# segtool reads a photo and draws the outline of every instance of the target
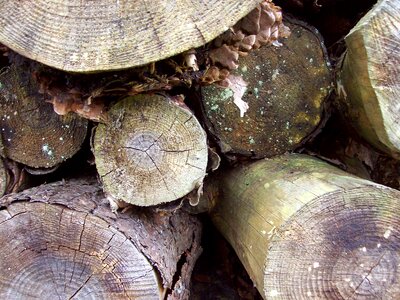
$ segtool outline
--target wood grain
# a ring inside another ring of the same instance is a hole
[[[147,0],[133,1],[120,0],[114,1],[79,1],[75,0],[63,1],[14,1],[0,0],[0,42],[22,55],[59,69],[76,72],[86,72],[128,68],[159,60],[204,44],[226,30],[254,8],[260,0],[239,1],[235,0],[173,0],[151,1]]]

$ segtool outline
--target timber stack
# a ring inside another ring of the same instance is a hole
[[[78,4],[44,1],[17,3],[0,0],[0,51],[7,59],[0,60],[0,134],[0,214],[0,299],[190,299],[190,294],[194,268],[203,248],[201,216],[207,216],[234,249],[260,296],[265,299],[400,299],[399,265],[400,231],[400,191],[370,180],[335,157],[327,158],[320,152],[311,151],[314,141],[322,136],[333,111],[354,127],[354,139],[359,139],[366,150],[353,156],[379,155],[398,160],[400,152],[397,75],[399,67],[396,46],[400,41],[396,11],[400,10],[400,1],[380,0],[345,37],[346,49],[340,59],[325,47],[322,35],[311,25],[293,16],[283,18],[282,9],[270,0],[174,1],[115,3],[82,1]],[[321,6],[305,1],[288,1],[287,7],[304,13],[310,6],[315,13]],[[320,2],[327,7],[337,5],[328,0]]]

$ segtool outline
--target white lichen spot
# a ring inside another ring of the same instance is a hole
[[[49,156],[53,156],[53,152],[51,148],[50,148],[48,144],[44,144],[42,147],[42,152],[47,155]]]
[[[290,127],[290,123],[288,120],[286,123],[286,129],[289,129]]]
[[[272,76],[272,80],[275,80],[279,74],[279,69],[275,69],[273,72]]]
[[[249,144],[255,144],[255,141],[253,137],[251,136],[249,136],[248,140],[249,138]]]
[[[14,115],[17,115],[19,113],[16,111],[14,111]]]
[[[352,282],[351,281],[349,285],[351,286],[349,287],[354,287],[354,283]]]
[[[362,247],[361,249],[364,253],[365,251],[366,253],[367,249],[366,247]]]
[[[310,58],[309,61],[311,64],[313,62],[313,58]]]
[[[247,66],[243,66],[241,69],[242,72],[247,72],[248,70]]]
[[[360,268],[361,266],[363,269],[364,265],[365,264],[360,264]]]
[[[279,295],[277,294],[279,294],[277,290],[271,290],[269,294],[271,297],[275,297]]]
[[[386,230],[384,234],[384,238],[387,239],[390,237],[391,233],[391,231],[394,229],[391,227],[389,227],[388,230]]]
[[[309,273],[310,272],[312,271],[312,267],[310,265],[308,268]]]
[[[9,142],[11,142],[11,139],[9,138],[6,140]]]
[[[350,282],[352,280],[349,278],[345,278],[345,282]]]
[[[312,292],[310,291],[308,291],[307,294],[308,297],[311,297],[312,296]]]
[[[377,245],[377,248],[380,248],[381,246],[381,244],[379,242]]]
[[[256,70],[260,70],[261,69],[259,65],[256,65],[255,68]]]
[[[267,233],[265,230],[261,230],[261,234],[264,235]]]
[[[319,262],[315,262],[314,261],[313,266],[314,269],[319,267],[320,266]]]
[[[63,141],[63,137],[60,137],[59,140],[62,141]]]

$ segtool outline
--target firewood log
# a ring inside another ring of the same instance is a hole
[[[397,24],[400,7],[400,1],[381,0],[361,19],[345,38],[347,49],[343,62],[338,84],[348,118],[364,138],[379,149],[399,159],[400,157],[399,87],[397,83],[398,73],[400,69],[400,58],[398,46],[400,35]]]
[[[293,154],[258,161],[232,170],[213,180],[214,186],[207,186],[206,193],[216,204],[212,212],[212,218],[216,226],[223,234],[234,248],[262,296],[267,299],[400,299],[400,285],[398,272],[400,241],[400,192],[354,176],[315,158],[297,154]]]
[[[205,175],[208,155],[206,134],[192,113],[188,109],[177,103],[167,96],[155,94],[145,94],[126,98],[113,106],[108,113],[110,122],[106,124],[101,124],[97,127],[94,139],[94,152],[97,169],[107,196],[115,201],[119,200],[141,206],[148,206],[175,200],[187,194],[201,185]]]
[[[1,158],[0,159],[0,197],[4,195],[6,191],[8,181],[7,178],[7,172],[3,162]]]
[[[190,276],[196,260],[201,251],[200,244],[200,223],[194,218],[181,212],[170,213],[151,210],[130,210],[116,215],[111,212],[98,184],[87,180],[80,179],[66,182],[58,182],[26,190],[22,193],[5,196],[0,200],[0,250],[2,257],[0,261],[0,299],[7,299],[184,299],[188,299]]]
[[[39,93],[39,86],[32,76],[32,70],[29,61],[19,65],[13,65],[0,75],[0,128],[1,136],[4,147],[4,155],[13,160],[34,168],[50,168],[66,160],[76,153],[80,148],[86,136],[87,128],[87,120],[78,117],[72,114],[61,116],[57,115],[53,110],[52,104],[46,102],[46,97]]]
[[[287,39],[282,40],[283,45],[279,47],[271,45],[252,51],[246,56],[239,59],[239,66],[228,78],[228,88],[224,88],[217,85],[206,86],[201,89],[202,97],[202,110],[206,126],[217,141],[223,153],[251,156],[255,158],[268,157],[286,152],[299,146],[316,128],[321,121],[324,101],[331,88],[331,74],[328,60],[322,40],[316,30],[297,21],[293,21],[284,23],[289,26],[292,33]],[[244,108],[246,102],[249,106],[248,111]],[[234,103],[238,103],[243,108],[238,108]]]

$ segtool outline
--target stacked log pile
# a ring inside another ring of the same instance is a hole
[[[48,5],[50,15],[58,4],[72,21],[61,35],[45,28],[52,25],[46,21],[38,25],[36,34],[29,37],[23,32],[32,30],[29,18],[20,19],[29,10],[29,3],[19,6],[8,3],[0,7],[0,50],[9,60],[0,62],[0,195],[0,285],[0,299],[189,299],[192,272],[202,250],[201,239],[202,225],[197,214],[207,215],[233,248],[262,299],[400,299],[399,266],[400,191],[375,182],[380,156],[392,162],[400,158],[397,95],[397,44],[400,40],[395,12],[400,9],[399,1],[380,0],[345,37],[345,53],[329,53],[318,30],[293,16],[282,19],[282,11],[269,0],[240,2],[225,0],[225,5],[217,5],[212,1],[204,7],[189,8],[182,4],[147,5],[150,16],[137,11],[136,6],[114,7],[128,14],[117,22],[113,19],[122,15],[99,9],[110,29],[101,29],[82,4],[72,8],[61,3]],[[355,129],[343,134],[358,142],[345,145],[347,157],[324,155],[327,147],[318,146],[326,134],[325,127],[333,112]],[[54,171],[60,166],[67,166],[78,151],[85,153],[76,164],[81,164],[81,173],[54,183]],[[170,13],[176,9],[192,15],[181,19],[194,22],[180,36],[181,24],[177,24],[169,41],[166,36],[171,27]],[[310,6],[315,13],[317,5],[335,6],[329,1],[296,1],[287,2],[287,7],[305,13]],[[83,19],[73,13],[84,14],[99,36],[91,40],[72,23]],[[156,27],[153,33],[143,29],[143,39],[132,37],[140,17]],[[146,42],[145,49],[136,46],[118,48],[115,36],[125,43]],[[42,181],[42,185],[29,188],[27,174]],[[32,5],[32,16],[37,18],[42,12]],[[196,22],[204,10],[204,22]],[[173,50],[171,40],[180,45]],[[58,38],[62,43],[52,44]]]

